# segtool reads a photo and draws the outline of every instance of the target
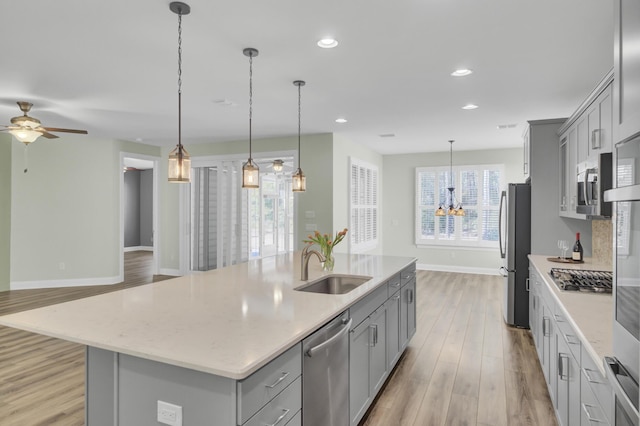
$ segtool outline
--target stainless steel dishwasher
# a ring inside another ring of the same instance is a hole
[[[344,426],[349,424],[349,332],[352,322],[347,311],[334,319],[322,328],[303,340],[303,402],[302,409],[304,426]]]

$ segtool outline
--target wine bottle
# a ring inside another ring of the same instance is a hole
[[[583,261],[583,248],[580,241],[580,233],[576,233],[576,241],[573,246],[572,256],[572,260],[575,261]]]

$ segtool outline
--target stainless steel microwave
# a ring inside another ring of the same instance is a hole
[[[612,213],[612,208],[611,203],[604,200],[604,192],[612,188],[613,178],[613,173],[612,169],[613,161],[611,153],[603,153],[593,160],[582,162],[577,165],[577,198],[576,213],[585,215],[588,218],[610,218]]]
[[[605,192],[604,199],[614,203],[615,226],[613,231],[614,237],[614,301],[613,347],[614,357],[604,359],[608,377],[615,394],[616,425],[640,425],[640,416],[639,412],[640,400],[638,383],[640,378],[640,225],[640,136],[616,145],[615,162],[616,188]]]

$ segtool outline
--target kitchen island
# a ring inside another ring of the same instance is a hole
[[[0,324],[87,345],[87,419],[89,425],[114,424],[156,424],[156,402],[160,400],[179,405],[184,409],[184,424],[248,424],[241,408],[250,404],[249,398],[243,399],[242,383],[249,384],[251,379],[273,363],[288,362],[289,353],[299,353],[299,342],[326,323],[383,286],[401,271],[415,264],[415,258],[384,256],[336,254],[336,267],[333,273],[372,277],[366,283],[343,295],[320,294],[295,291],[307,282],[300,281],[299,252],[267,258],[204,273],[200,273],[2,317]],[[309,281],[326,275],[314,258],[309,267]],[[294,393],[302,378],[293,375],[282,383],[289,384]],[[169,406],[168,419],[175,415]],[[207,423],[195,419],[206,419]]]

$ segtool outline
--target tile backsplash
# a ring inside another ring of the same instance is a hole
[[[595,262],[613,266],[613,229],[611,220],[592,220],[592,257]]]

